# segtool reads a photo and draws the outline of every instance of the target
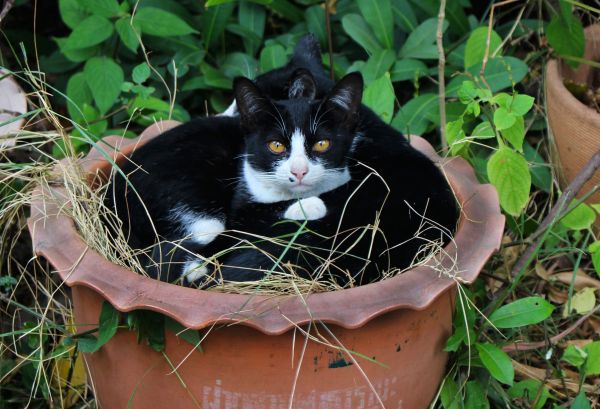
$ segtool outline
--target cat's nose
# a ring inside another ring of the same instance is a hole
[[[291,172],[296,178],[299,181],[297,182],[301,182],[304,177],[308,172],[308,169],[306,168],[302,168],[300,169],[292,169]]]

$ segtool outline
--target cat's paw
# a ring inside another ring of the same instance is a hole
[[[302,199],[290,205],[284,214],[284,219],[297,220],[316,220],[325,216],[327,212],[327,209],[324,203],[319,197],[314,196],[308,198]]]
[[[207,267],[202,265],[203,263],[200,261],[189,261],[184,264],[183,269],[181,276],[183,278],[188,282],[186,283],[191,283],[204,277],[207,275],[209,271]]]

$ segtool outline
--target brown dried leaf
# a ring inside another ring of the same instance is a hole
[[[579,269],[577,272],[575,279],[575,287],[578,291],[586,287],[600,288],[600,280],[595,279],[586,274],[583,270]],[[570,285],[574,273],[570,272],[562,272],[554,274],[549,277],[549,281],[552,282],[557,281],[565,284]]]

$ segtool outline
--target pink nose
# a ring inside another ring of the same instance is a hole
[[[295,169],[291,170],[291,173],[297,178],[298,182],[301,182],[305,175],[306,175],[308,171],[309,170],[305,168],[303,169]]]

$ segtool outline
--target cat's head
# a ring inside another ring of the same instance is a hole
[[[246,149],[244,161],[244,181],[255,200],[266,203],[318,195],[346,183],[349,179],[348,160],[356,135],[356,129],[363,88],[362,76],[357,73],[349,74],[340,80],[322,100],[314,100],[316,86],[312,76],[308,70],[299,70],[289,88],[289,100],[273,101],[263,94],[253,82],[245,78],[237,78],[234,82],[234,92],[242,126],[246,140]]]

